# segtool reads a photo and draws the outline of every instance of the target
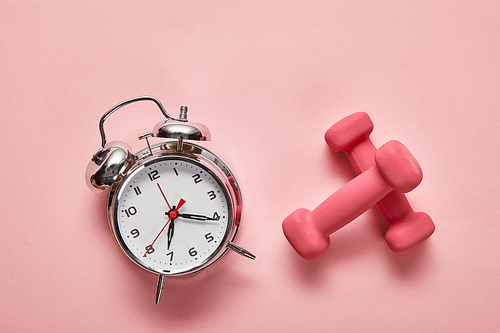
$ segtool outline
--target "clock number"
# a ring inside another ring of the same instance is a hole
[[[204,235],[206,236],[205,237],[207,241],[207,242],[211,242],[215,239],[214,238],[211,234],[212,233],[208,233]]]
[[[137,186],[133,188],[135,193],[136,193],[137,196],[143,193],[141,191],[139,187],[140,186]]]
[[[139,230],[138,229],[134,229],[130,231],[130,234],[134,237],[132,238],[137,238],[140,234]]]
[[[136,214],[137,213],[137,209],[133,206],[132,206],[125,210],[122,210],[122,212],[124,212],[127,216],[128,217],[129,217]]]
[[[170,262],[172,262],[174,253],[173,252],[172,250],[171,252],[167,253],[166,256],[170,256]]]
[[[206,193],[208,194],[210,200],[214,200],[216,197],[216,195],[214,191],[212,190]]]
[[[192,177],[194,180],[195,184],[197,184],[202,181],[201,176],[198,174],[193,175]]]
[[[148,173],[149,178],[152,182],[153,181],[157,179],[160,178],[159,172],[156,170],[151,171],[153,172]]]
[[[147,252],[147,254],[151,254],[155,251],[152,245],[147,245],[145,248]]]
[[[173,170],[177,177],[179,175],[177,170],[175,169],[177,168],[173,168]]]
[[[213,216],[213,220],[218,221],[219,221],[220,217],[217,212],[214,212]]]
[[[195,247],[191,247],[193,248],[190,248],[188,252],[190,256],[194,257],[195,256],[197,255],[197,250],[196,252]]]

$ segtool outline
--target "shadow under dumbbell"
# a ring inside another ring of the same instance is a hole
[[[313,286],[321,286],[325,280],[331,280],[338,272],[360,260],[366,261],[366,256],[372,257],[376,261],[384,257],[389,259],[390,274],[399,279],[406,279],[417,275],[422,271],[427,271],[425,264],[428,255],[427,246],[420,246],[402,253],[393,253],[384,241],[384,235],[388,229],[388,225],[382,216],[375,208],[371,208],[347,226],[336,232],[330,236],[330,246],[323,254],[312,260],[306,260],[297,255],[290,248],[290,259],[295,270],[295,277],[303,283]],[[342,177],[348,182],[356,176],[345,154],[337,154],[330,152],[326,156],[330,160],[328,164],[337,178]]]
[[[338,275],[344,272],[349,271],[351,267],[358,265],[363,266],[362,262],[369,256],[373,254],[374,250],[386,245],[379,235],[369,231],[372,218],[380,215],[376,209],[371,209],[348,225],[330,236],[330,246],[323,254],[312,260],[307,260],[298,255],[288,244],[286,254],[292,268],[292,277],[303,285],[315,288],[320,288],[338,277],[340,281],[344,278]],[[387,252],[392,252],[388,248]]]
[[[331,244],[327,251],[315,259],[307,260],[299,256],[288,244],[284,245],[285,250],[283,254],[289,264],[291,278],[304,287],[314,289],[320,289],[324,287],[338,284],[340,289],[341,282],[353,274],[369,274],[371,268],[366,268],[366,261],[370,262],[374,266],[378,266],[389,278],[407,283],[417,283],[420,277],[427,275],[433,266],[431,240],[427,241],[414,248],[402,253],[395,253],[389,249],[383,238],[385,230],[384,221],[376,209],[371,209],[349,225],[330,236]]]
[[[393,276],[401,280],[413,280],[418,277],[428,274],[433,265],[432,252],[432,240],[428,240],[415,247],[402,253],[395,253],[391,251],[387,251],[386,256],[387,262],[387,266]]]
[[[345,154],[337,153],[333,152],[327,147],[324,148],[325,163],[330,170],[331,168],[332,177],[342,180],[343,184],[348,182],[357,176],[355,172],[351,166],[349,160]]]

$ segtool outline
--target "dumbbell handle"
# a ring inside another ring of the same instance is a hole
[[[387,182],[379,172],[376,166],[373,166],[346,184],[330,196],[311,212],[311,216],[314,221],[317,231],[326,236],[331,234],[355,219],[374,205],[381,199],[394,189]]]
[[[404,218],[405,216],[414,212],[408,200],[404,194],[396,191],[392,191],[385,197],[380,200],[376,205],[377,208],[383,217],[387,222],[389,226]],[[367,170],[375,165],[374,156],[377,150],[371,140],[366,139],[345,152],[356,174],[358,175]]]

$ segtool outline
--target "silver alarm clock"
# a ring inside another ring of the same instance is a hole
[[[210,133],[207,126],[187,121],[187,107],[181,107],[179,119],[171,117],[156,97],[142,96],[127,100],[113,107],[102,116],[99,125],[102,142],[101,147],[88,164],[85,177],[89,188],[97,192],[109,189],[107,213],[110,226],[115,239],[125,254],[134,262],[143,268],[159,275],[156,296],[156,304],[160,299],[165,277],[185,275],[201,271],[218,260],[229,249],[254,260],[254,255],[233,243],[241,220],[242,199],[237,181],[228,167],[214,154],[200,145],[188,141],[210,141]],[[147,147],[134,154],[127,143],[116,141],[107,144],[104,129],[104,122],[114,112],[124,106],[138,101],[153,101],[167,119],[157,124],[151,132],[140,135],[139,139],[146,140]],[[148,140],[151,136],[165,138],[163,142],[151,145]]]

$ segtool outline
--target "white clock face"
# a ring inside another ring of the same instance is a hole
[[[202,164],[180,157],[165,157],[140,167],[128,176],[117,193],[112,215],[114,232],[120,244],[129,257],[148,270],[167,275],[182,274],[195,271],[204,266],[225,251],[232,225],[232,208],[227,191],[217,176]]]

